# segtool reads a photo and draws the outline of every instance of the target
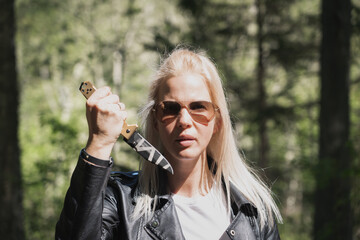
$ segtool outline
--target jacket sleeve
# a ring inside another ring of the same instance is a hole
[[[103,208],[107,182],[111,171],[111,167],[98,167],[85,162],[79,156],[79,160],[71,178],[70,186],[66,194],[63,208],[60,217],[56,226],[55,239],[59,240],[76,239],[111,239],[112,234],[110,231],[112,230],[107,227],[114,225],[118,218],[116,207],[116,205],[107,204],[106,215],[106,219],[103,218]],[[112,205],[115,209],[109,209]],[[107,201],[111,201],[111,199],[107,199]]]

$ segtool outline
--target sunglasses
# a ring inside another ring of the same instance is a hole
[[[162,101],[154,106],[153,111],[155,111],[156,118],[162,122],[170,120],[174,120],[179,114],[182,108],[186,108],[193,120],[197,122],[202,124],[206,124],[210,122],[215,116],[216,111],[219,111],[219,108],[212,103],[207,101],[198,101],[188,102],[186,101],[181,103],[174,101]]]

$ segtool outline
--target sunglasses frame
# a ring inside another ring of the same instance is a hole
[[[216,116],[216,112],[219,112],[220,109],[213,103],[208,101],[186,101],[180,102],[176,101],[172,101],[168,100],[170,101],[161,101],[160,103],[154,104],[152,110],[154,113],[156,118],[161,122],[165,122],[170,120],[172,121],[178,117],[180,112],[182,108],[185,108],[194,121],[195,121],[202,124],[207,124]],[[195,111],[191,109],[190,110],[189,105],[193,103],[208,103],[213,107],[213,111],[214,111],[213,115],[209,118],[208,119],[205,115],[200,116],[206,118],[206,121],[200,121],[198,117],[202,114],[192,113]],[[178,104],[180,106],[180,110],[178,111],[176,115],[169,115],[169,118],[165,120],[162,119],[164,113],[160,113],[158,109],[162,105],[164,105],[165,102],[169,102]]]

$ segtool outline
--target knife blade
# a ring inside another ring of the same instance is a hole
[[[174,174],[173,169],[171,165],[165,157],[153,146],[137,131],[138,125],[136,124],[129,125],[124,121],[121,133],[125,142],[129,145],[141,156],[146,160],[156,165],[173,174]],[[85,81],[81,83],[79,90],[87,100],[96,90],[95,86],[89,81]]]

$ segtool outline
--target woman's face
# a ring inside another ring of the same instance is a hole
[[[175,160],[179,161],[196,160],[204,153],[206,153],[206,149],[215,130],[215,125],[216,119],[215,117],[207,123],[200,123],[194,120],[186,108],[182,107],[179,113],[176,117],[163,121],[157,120],[156,127],[159,133],[160,139],[164,147],[164,154],[170,161]],[[159,90],[159,102],[166,101],[175,101],[187,106],[189,103],[197,101],[204,101],[211,102],[211,98],[206,84],[200,75],[194,74],[188,74],[171,78],[165,81]]]

